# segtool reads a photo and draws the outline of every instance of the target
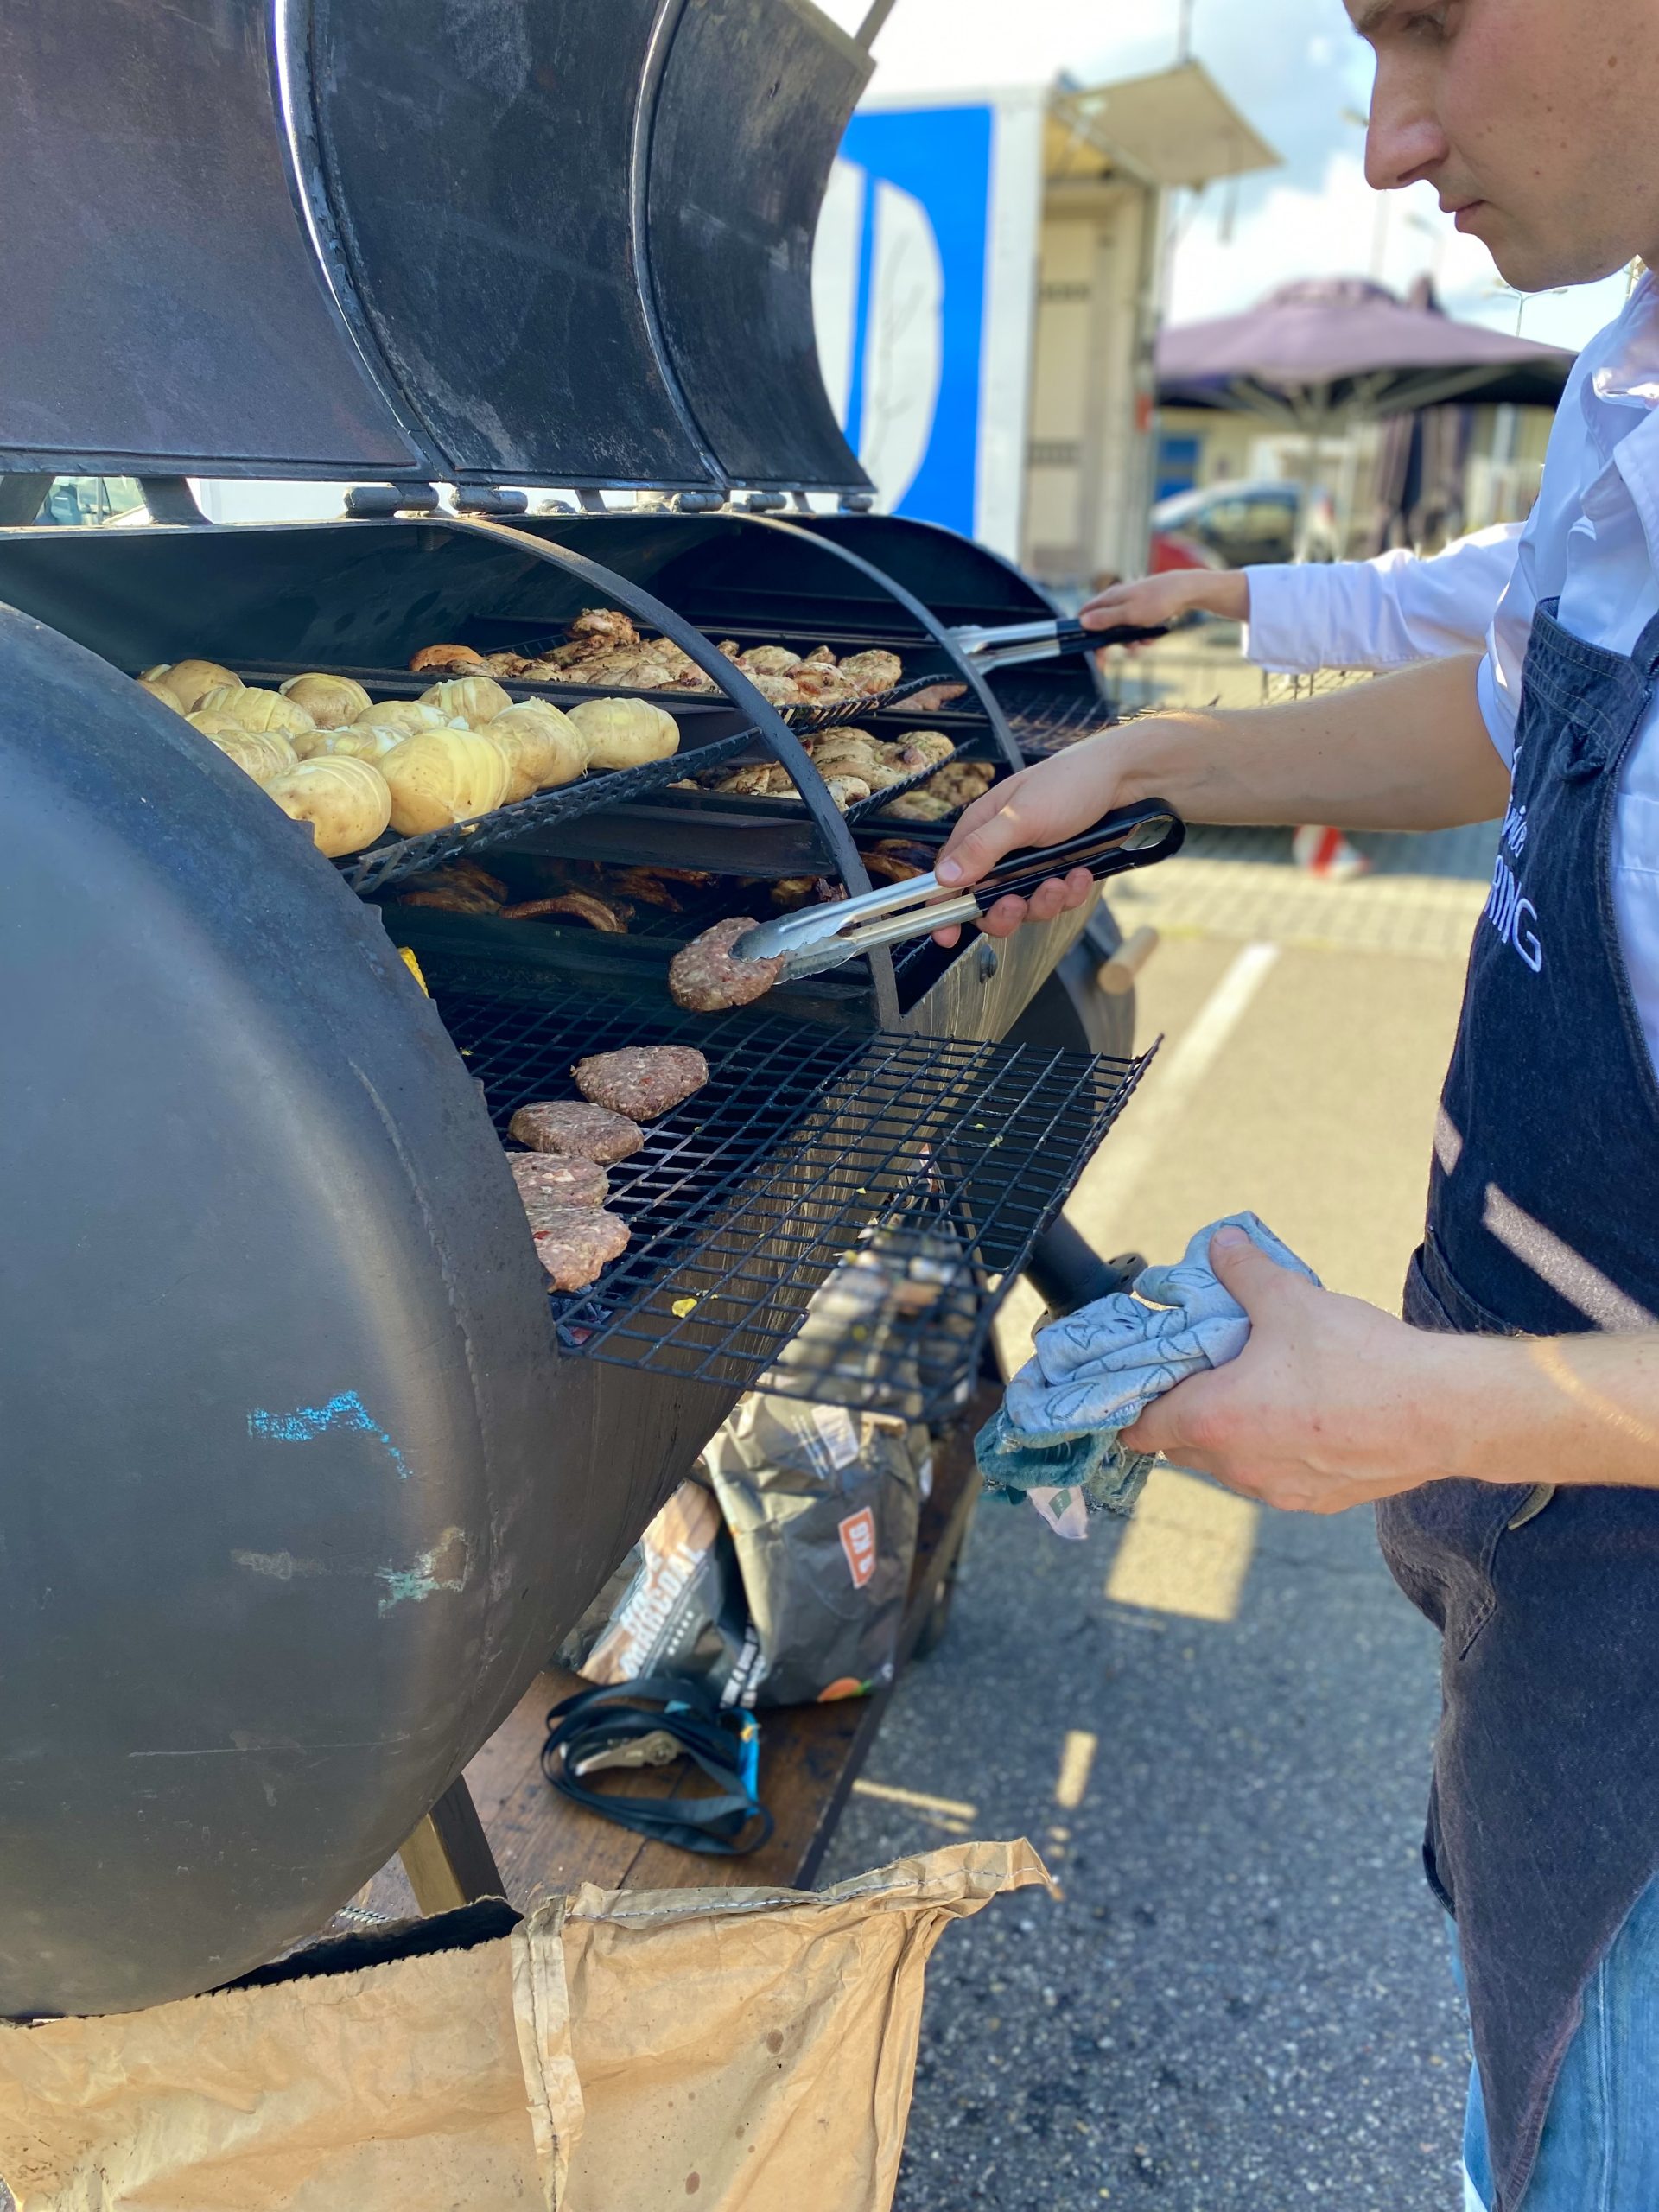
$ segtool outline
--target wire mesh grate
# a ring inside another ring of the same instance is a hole
[[[760,734],[751,728],[692,750],[628,769],[591,772],[576,782],[541,792],[474,820],[417,836],[381,845],[336,863],[348,887],[364,897],[454,860],[517,839],[527,831],[651,796],[673,783],[726,761],[760,743]]]
[[[1150,1056],[1128,1063],[1041,1049],[839,1030],[770,1016],[683,1016],[661,1003],[588,997],[561,1006],[440,995],[440,1007],[503,1133],[520,1105],[576,1094],[569,1071],[576,1058],[632,1044],[696,1043],[710,1062],[709,1085],[650,1128],[643,1151],[613,1170],[611,1208],[629,1223],[631,1247],[590,1291],[552,1296],[561,1339],[569,1350],[615,1363],[741,1389],[758,1382],[789,1395],[918,1417],[954,1402],[976,1375],[998,1303],[1141,1078]]]
[[[1112,707],[1092,693],[1075,687],[1060,688],[1050,682],[1027,678],[1020,682],[1000,681],[995,688],[1017,745],[1028,760],[1044,757],[1111,724],[1116,718]]]

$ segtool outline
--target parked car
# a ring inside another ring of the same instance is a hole
[[[1174,495],[1154,506],[1151,520],[1155,536],[1199,545],[1215,557],[1216,564],[1231,568],[1287,562],[1295,557],[1303,535],[1305,506],[1310,497],[1307,487],[1290,480],[1262,480],[1221,483]],[[1333,558],[1335,534],[1328,495],[1316,488],[1307,529],[1309,558]],[[1195,563],[1172,559],[1172,567]]]

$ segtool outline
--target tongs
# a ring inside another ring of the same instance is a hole
[[[981,881],[962,891],[951,890],[931,873],[843,901],[815,906],[757,927],[737,940],[732,953],[741,960],[784,960],[783,982],[829,970],[874,949],[980,918],[1001,897],[1029,896],[1045,881],[1083,867],[1098,881],[1160,861],[1178,853],[1185,842],[1185,825],[1165,800],[1154,798],[1111,812],[1091,830],[1064,843],[1011,855]]]
[[[1074,617],[1050,619],[994,627],[966,626],[950,632],[953,644],[982,671],[1113,645],[1147,642],[1168,635],[1166,628],[1122,626],[1090,631]]]

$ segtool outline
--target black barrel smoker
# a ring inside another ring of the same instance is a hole
[[[885,951],[730,1016],[683,1015],[663,984],[675,944],[801,875],[861,889],[891,825],[874,802],[839,813],[801,735],[711,640],[893,645],[906,679],[864,714],[888,730],[941,727],[1000,774],[1020,760],[1003,702],[950,635],[951,601],[885,564],[880,531],[809,522],[806,493],[868,496],[818,383],[808,284],[817,207],[868,56],[800,0],[27,0],[0,16],[0,752],[6,801],[0,1014],[8,1104],[0,1140],[0,2016],[124,2010],[216,1986],[307,1935],[395,1851],[493,1730],[735,1401],[790,1346],[779,1388],[924,1414],[954,1403],[982,1355],[993,1313],[1138,1078],[1138,1063],[1018,1039],[1019,1025],[1079,935],[1079,916],[1001,945]],[[554,637],[588,607],[622,609],[714,676],[713,690],[677,701],[678,758],[579,781],[447,831],[332,863],[238,770],[130,679],[145,665],[204,654],[258,682],[301,668],[359,672],[382,696],[416,696],[410,655],[436,639],[494,646]],[[589,1292],[549,1296],[502,1150],[507,1120],[592,1050],[674,1037],[705,1050],[712,1081],[615,1175],[631,1249]],[[408,905],[410,887],[464,855],[531,904],[548,885],[672,862],[696,892],[613,932]],[[188,476],[351,480],[348,515],[325,524],[214,529],[195,511]],[[29,524],[54,473],[139,475],[153,523],[76,533]],[[868,1289],[858,1356],[799,1335],[812,1295],[837,1271]],[[502,483],[660,494],[652,512],[525,517]],[[789,771],[787,796],[675,788],[701,768],[758,760]]]

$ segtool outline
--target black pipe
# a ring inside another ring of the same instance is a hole
[[[1037,1243],[1023,1273],[1054,1318],[1063,1318],[1099,1300],[1128,1288],[1148,1263],[1141,1254],[1126,1253],[1109,1261],[1100,1257],[1075,1228],[1062,1217]]]

